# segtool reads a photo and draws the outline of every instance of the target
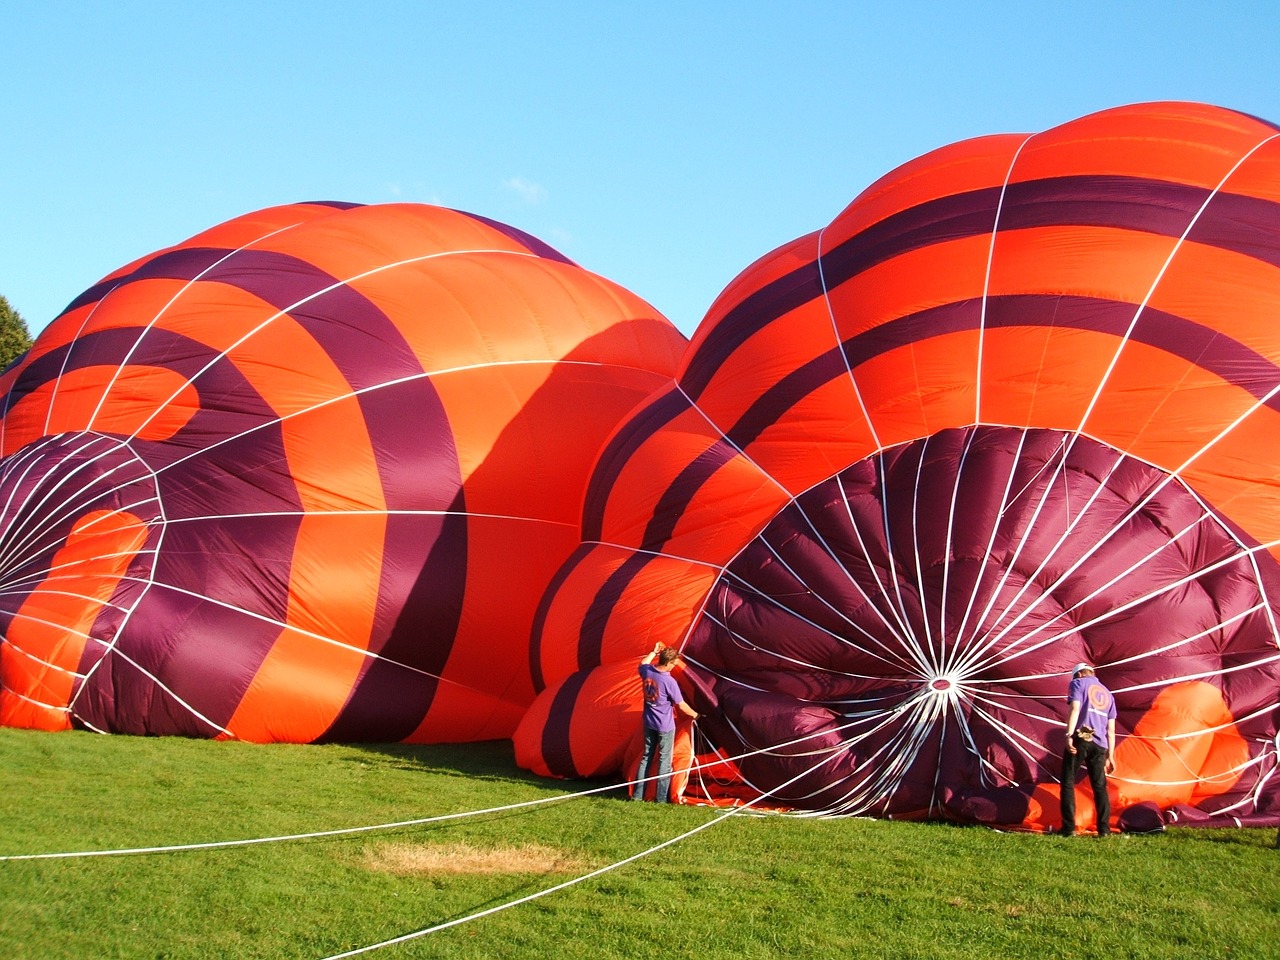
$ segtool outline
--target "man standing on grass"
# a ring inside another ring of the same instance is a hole
[[[1096,677],[1092,666],[1082,662],[1074,668],[1068,694],[1070,712],[1066,727],[1066,743],[1062,766],[1060,802],[1062,821],[1061,834],[1069,836],[1075,833],[1075,778],[1082,761],[1087,767],[1097,812],[1097,830],[1099,837],[1110,834],[1110,806],[1106,777],[1115,770],[1114,755],[1116,708],[1112,693]]]
[[[635,778],[636,782],[632,799],[639,801],[644,799],[645,784],[641,782],[646,777],[652,756],[657,751],[659,765],[655,799],[659,803],[669,802],[670,778],[675,727],[674,708],[678,707],[683,714],[696,720],[699,715],[684,702],[679,686],[670,674],[679,654],[675,649],[660,643],[641,661],[638,669],[643,689],[644,746]]]

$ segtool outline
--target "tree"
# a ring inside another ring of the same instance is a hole
[[[4,296],[0,294],[0,369],[4,368],[30,348],[33,341],[25,321]]]

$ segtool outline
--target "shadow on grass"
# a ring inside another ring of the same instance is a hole
[[[383,766],[387,768],[492,782],[505,782],[527,784],[551,793],[573,793],[594,789],[600,789],[600,796],[612,796],[614,792],[601,789],[611,784],[605,780],[558,780],[539,776],[521,768],[515,762],[511,741],[496,740],[461,744],[408,744],[400,743],[378,744],[353,744],[349,746],[365,755],[358,759],[353,756],[349,761]],[[618,797],[625,797],[624,787],[618,785]]]

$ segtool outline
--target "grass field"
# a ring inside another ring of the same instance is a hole
[[[733,815],[654,854],[532,901],[362,955],[383,958],[594,958],[670,956],[704,958],[1098,958],[1280,958],[1280,855],[1273,830],[1205,831],[1179,829],[1144,837],[1058,838],[929,824]],[[481,816],[342,836],[165,853],[0,861],[0,956],[7,958],[326,958],[495,908],[622,860],[725,815],[721,809],[627,804],[612,790],[597,795]],[[446,747],[273,746],[0,730],[0,856],[157,846],[277,836],[394,822],[537,800],[585,786],[536,779],[517,769],[505,742]]]

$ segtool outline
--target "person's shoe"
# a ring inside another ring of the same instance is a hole
[[[1075,836],[1075,830],[1064,827],[1061,827],[1056,829],[1052,829],[1048,832],[1054,836],[1071,837]]]

